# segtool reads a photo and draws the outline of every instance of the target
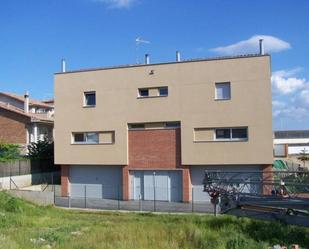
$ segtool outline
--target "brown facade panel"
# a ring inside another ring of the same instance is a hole
[[[128,140],[129,148],[128,146],[129,156],[129,168],[141,168],[150,169],[154,168],[159,169],[171,169],[179,167],[181,163],[181,152],[180,129],[159,129],[155,130],[130,130],[128,133]]]
[[[182,182],[183,194],[183,202],[187,202],[191,201],[192,197],[191,195],[192,191],[191,179],[190,174],[190,167],[188,166],[182,166],[183,170]]]
[[[69,178],[70,166],[68,165],[61,165],[61,196],[63,197],[67,197],[69,193]]]
[[[27,141],[26,135],[27,137],[26,126],[28,122],[29,124],[29,118],[0,108],[0,141],[7,143],[21,144],[25,144]]]
[[[122,179],[123,183],[122,185],[123,191],[122,189],[123,193],[123,200],[129,200],[129,188],[130,190],[129,181],[129,171],[128,166],[124,166],[122,170]]]

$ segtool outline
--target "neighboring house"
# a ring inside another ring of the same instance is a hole
[[[153,200],[154,196],[157,200],[168,201],[191,201],[193,192],[195,201],[209,201],[209,196],[203,192],[203,183],[204,173],[206,169],[232,171],[264,171],[271,170],[273,159],[270,55],[250,55],[244,56],[193,60],[154,64],[132,65],[55,73],[55,163],[61,165],[62,196],[83,197],[86,189],[88,197],[117,199],[120,195],[124,200]]]
[[[29,99],[28,92],[24,96],[16,95],[16,94],[0,92],[0,141],[8,143],[20,144],[20,145],[24,146],[32,142],[37,142],[38,140],[42,140],[46,137],[49,139],[53,139],[53,122],[54,110],[53,106],[40,101]]]
[[[286,130],[284,131],[275,131],[274,134],[274,156],[278,158],[287,159],[295,163],[302,164],[297,158],[297,156],[298,158],[304,149],[308,154],[309,152],[309,130]]]

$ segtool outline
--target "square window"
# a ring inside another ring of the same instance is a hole
[[[231,98],[231,95],[230,82],[225,82],[227,83],[217,83],[215,84],[216,90],[216,99],[219,100],[226,100]]]
[[[98,133],[90,132],[88,133],[86,133],[86,142],[89,143],[99,143],[99,137]]]
[[[216,137],[216,139],[230,139],[231,135],[230,129],[216,129],[215,133]]]
[[[160,87],[159,89],[158,87],[159,95],[160,96],[168,96],[168,87]]]
[[[94,92],[85,92],[84,95],[84,105],[87,106],[95,106],[96,104],[96,93]]]
[[[245,128],[233,128],[232,131],[232,139],[239,140],[243,140],[247,139],[248,135],[247,134],[247,129]]]
[[[139,97],[148,97],[149,95],[149,89],[139,89]]]
[[[74,136],[74,142],[77,143],[84,142],[85,141],[84,138],[84,133],[76,133],[72,136]]]

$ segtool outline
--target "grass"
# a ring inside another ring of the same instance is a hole
[[[263,249],[273,245],[282,243],[290,246],[295,243],[299,244],[304,248],[308,249],[309,241],[309,229],[285,225],[278,223],[265,222],[227,216],[215,217],[204,215],[156,215],[149,213],[138,214],[130,213],[104,212],[89,212],[73,210],[65,210],[52,207],[41,207],[10,196],[4,192],[0,192],[0,248],[13,249],[47,248],[80,249],[138,249],[145,248],[161,249],[165,248],[172,249],[180,248],[187,249],[203,248],[212,249]]]

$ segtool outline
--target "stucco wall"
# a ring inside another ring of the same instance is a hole
[[[225,164],[268,164],[272,162],[272,118],[270,72],[270,56],[258,56],[233,59],[219,60],[186,62],[89,71],[59,74],[55,74],[55,159],[57,164],[93,164],[128,165],[128,123],[144,122],[181,121],[181,152],[182,164],[186,165]],[[193,138],[193,128],[248,126],[249,140],[240,142],[210,142],[194,143]],[[115,131],[115,143],[111,145],[71,145],[71,133],[79,131],[107,131]],[[168,97],[148,98],[137,98],[138,88],[168,86]],[[215,82],[231,82],[231,100],[215,101]],[[96,108],[83,108],[83,95],[84,91],[96,91]]]

